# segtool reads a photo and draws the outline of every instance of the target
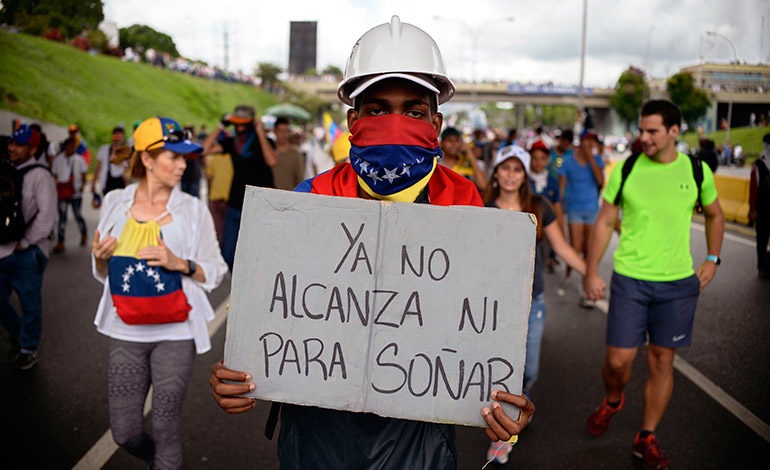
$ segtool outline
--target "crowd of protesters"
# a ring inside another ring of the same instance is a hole
[[[80,233],[79,246],[86,247],[90,235],[94,277],[104,285],[95,321],[98,331],[110,337],[110,422],[116,442],[137,457],[160,467],[179,468],[182,451],[177,423],[194,358],[211,347],[205,328],[213,313],[204,292],[216,288],[233,268],[246,185],[314,192],[324,180],[337,192],[339,180],[356,181],[354,198],[363,190],[372,198],[385,199],[388,186],[362,188],[347,155],[351,148],[321,127],[310,128],[280,117],[267,125],[252,105],[242,104],[226,112],[212,132],[166,118],[148,118],[129,131],[116,124],[109,142],[99,147],[92,175],[87,174],[92,153],[73,124],[65,141],[49,143],[39,126],[15,123],[13,134],[4,140],[3,150],[15,168],[27,168],[40,198],[26,211],[35,224],[37,236],[54,230],[58,204],[58,237],[52,253],[65,253],[67,213],[71,207]],[[586,125],[551,131],[538,127],[503,132],[480,128],[466,130],[442,125],[438,105],[455,91],[450,81],[425,82],[424,77],[400,71],[377,82],[357,77],[341,89],[341,97],[350,100],[349,122],[358,124],[358,132],[375,132],[377,122],[410,120],[440,142],[439,166],[414,179],[415,185],[426,184],[433,175],[451,175],[455,186],[467,191],[469,204],[533,213],[537,220],[536,259],[523,387],[525,396],[533,393],[545,320],[544,275],[564,263],[564,277],[574,268],[584,279],[576,299],[586,309],[605,296],[605,284],[596,271],[611,234],[621,225],[661,264],[659,240],[646,241],[637,215],[650,209],[641,201],[642,183],[630,183],[620,200],[626,176],[615,170],[605,181],[606,145],[596,130]],[[657,340],[684,332],[688,345],[698,291],[712,280],[719,262],[722,218],[711,171],[706,169],[702,204],[706,213],[708,256],[694,271],[687,244],[671,248],[680,269],[672,278],[657,278],[640,259],[616,259],[608,328],[607,356],[601,373],[608,393],[586,422],[587,434],[598,437],[607,431],[611,418],[623,408],[630,364],[645,335],[627,333],[632,323],[660,313],[638,309],[633,319],[619,318],[617,303],[653,282],[668,283],[675,288],[665,300],[667,313],[686,316],[675,326],[665,321],[652,329],[650,349],[655,363],[647,380],[651,388],[666,389],[651,417],[647,411],[634,443],[635,452],[654,468],[669,467],[653,435],[671,396],[669,359],[679,345]],[[6,307],[3,325],[10,331],[16,368],[23,370],[35,367],[40,333],[40,285],[49,254],[46,236],[4,241],[0,276],[5,292],[19,287],[11,264],[25,262],[21,255],[32,257],[37,267],[31,282],[39,292],[23,299],[21,320]],[[651,182],[654,163],[677,163],[676,170],[689,174],[690,166],[676,149],[681,117],[672,102],[652,101],[642,109],[642,144],[635,179]],[[137,267],[170,276],[163,282],[180,293],[172,305],[150,313],[147,302],[136,304],[122,295]],[[254,404],[233,387],[248,387],[249,378],[218,363],[212,367],[211,385],[220,407],[232,413],[250,410]],[[490,426],[487,460],[505,463],[517,434],[528,422],[511,425],[494,406],[481,412]],[[753,192],[752,219],[761,224],[763,244],[758,267],[761,277],[767,278],[767,223],[763,217],[767,195],[767,154],[752,175]],[[123,58],[215,79],[221,71],[163,54],[126,49]],[[399,97],[412,94],[425,113],[380,116],[362,109],[357,94],[400,110]],[[156,393],[173,397],[153,410],[152,421],[164,432],[151,436],[144,431],[141,412],[150,382]],[[81,212],[83,197],[90,189],[93,208],[100,209],[98,229],[89,232]],[[283,415],[288,434],[310,412],[297,405]],[[692,209],[685,200],[676,210],[677,229],[689,232]],[[500,395],[531,417],[535,406],[524,396]],[[148,329],[143,314],[175,316]],[[409,202],[432,202],[429,188],[421,187]],[[330,429],[343,421],[339,412],[324,413]],[[151,373],[156,369],[176,378],[171,386]],[[301,444],[292,444],[292,458],[309,455]],[[700,149],[708,168],[708,141]],[[136,369],[150,371],[141,377],[125,372]],[[162,351],[165,361],[153,357],[154,350]],[[627,241],[621,241],[621,254],[629,250]],[[115,392],[119,388],[136,391],[131,394]],[[178,326],[190,318],[192,328]],[[186,226],[171,225],[178,218]]]
[[[84,30],[68,41],[71,46],[84,52],[97,54],[102,53],[120,58],[125,61],[146,63],[158,67],[207,79],[256,85],[259,79],[253,75],[239,71],[232,72],[224,70],[220,67],[178,56],[139,45],[123,47],[105,47],[103,51],[96,47],[89,38],[89,31]],[[52,27],[40,36],[48,40],[64,43],[65,39],[64,35],[58,27]],[[16,26],[2,25],[5,30],[16,33],[20,31]]]

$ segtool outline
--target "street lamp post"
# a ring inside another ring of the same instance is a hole
[[[735,75],[734,71],[731,75],[730,83],[731,85],[730,94],[728,104],[727,124],[726,135],[726,140],[729,145],[730,139],[731,121],[732,115],[733,97],[735,85]],[[715,31],[708,31],[707,34],[709,36],[720,37],[726,40],[731,47],[733,52],[734,58],[734,62],[738,64],[738,57],[736,49],[734,45],[730,39],[726,36]]]
[[[477,79],[476,75],[477,61],[477,54],[478,38],[483,30],[492,24],[499,21],[512,22],[516,19],[512,17],[502,18],[488,21],[475,29],[470,26],[465,22],[461,20],[434,15],[434,20],[445,21],[454,21],[460,24],[464,28],[471,38],[472,54],[472,78],[471,101],[475,102],[477,94]]]
[[[650,60],[651,50],[651,43],[653,32],[655,28],[654,24],[649,25],[649,32],[647,41],[647,45],[645,57],[644,62],[644,70],[648,78],[651,78],[652,75],[649,70],[650,68],[649,64]]]
[[[580,113],[580,118],[583,119],[584,98],[585,94],[584,87],[584,73],[585,65],[587,22],[587,0],[583,0],[583,5],[581,43],[580,72],[579,81],[578,104],[578,113]]]

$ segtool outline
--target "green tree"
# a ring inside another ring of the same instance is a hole
[[[42,34],[52,27],[58,27],[66,37],[72,37],[78,34],[83,30],[95,30],[104,18],[103,0],[4,0],[0,12],[0,23],[13,24],[30,34]]]
[[[338,80],[342,80],[343,76],[343,72],[339,67],[332,65],[328,65],[323,69],[322,74],[325,75],[331,75],[337,78]]]
[[[279,75],[284,71],[281,67],[275,64],[267,62],[259,62],[255,71],[255,75],[260,78],[262,89],[268,92],[277,92],[280,87],[280,82]]]
[[[706,112],[711,105],[710,100],[706,91],[695,86],[693,75],[688,72],[680,72],[670,77],[667,81],[667,90],[670,100],[677,105],[681,111],[683,120],[689,125],[695,124]]]
[[[649,95],[649,87],[646,82],[644,72],[636,67],[631,66],[621,74],[615,87],[615,92],[610,98],[610,105],[625,124],[627,130],[636,123],[639,111],[645,98]]]
[[[140,47],[146,49],[153,49],[160,53],[167,53],[174,57],[180,57],[173,39],[169,35],[159,32],[148,26],[144,25],[135,24],[126,28],[119,28],[119,42],[122,49],[129,47],[135,48]]]
[[[98,51],[102,53],[107,53],[109,50],[108,44],[108,40],[106,36],[102,30],[96,29],[88,32],[87,37],[89,43],[93,49]]]

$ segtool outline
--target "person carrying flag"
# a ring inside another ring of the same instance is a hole
[[[228,269],[220,252],[212,217],[205,203],[179,190],[179,184],[186,165],[185,154],[202,150],[173,119],[154,117],[144,121],[135,129],[133,149],[124,146],[119,153],[131,153],[130,171],[139,182],[110,192],[105,196],[99,222],[92,245],[92,273],[104,287],[94,323],[100,333],[110,337],[109,388],[108,399],[111,431],[116,443],[155,468],[182,468],[180,420],[182,404],[189,382],[196,353],[205,353],[211,346],[206,324],[215,316],[206,294],[220,284]],[[152,414],[152,436],[143,429],[143,407],[150,384],[153,391]]]
[[[350,134],[350,160],[300,184],[297,191],[345,197],[445,205],[481,206],[481,197],[473,183],[437,162],[441,154],[438,137],[444,119],[437,106],[447,101],[454,95],[455,87],[446,74],[441,53],[433,39],[422,30],[394,16],[389,24],[379,25],[365,33],[354,46],[337,94],[342,102],[352,107],[346,112]],[[368,413],[359,413],[283,403],[280,412],[281,421],[278,452],[282,469],[305,468],[457,468],[457,452],[453,425],[383,417]],[[487,424],[486,433],[492,441],[512,441],[529,424],[535,406],[524,396],[497,390],[492,393],[493,404],[480,410]],[[254,409],[255,403],[251,398],[239,396],[259,387],[246,372],[227,369],[221,361],[213,365],[210,381],[215,400],[228,414],[240,413]],[[522,410],[517,420],[507,416],[498,402],[507,402]]]

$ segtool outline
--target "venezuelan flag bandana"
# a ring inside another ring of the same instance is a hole
[[[129,217],[118,239],[117,247],[108,264],[108,273],[111,295],[119,317],[127,324],[155,324],[185,321],[191,308],[182,289],[182,281],[180,272],[166,270],[162,267],[148,266],[146,261],[136,257],[138,249],[147,246],[156,246],[160,231],[158,223],[154,220],[143,223]]]
[[[413,202],[428,183],[436,167],[437,157],[442,156],[436,131],[430,123],[417,119],[396,114],[383,116],[367,117],[356,120],[350,130],[350,161],[357,175],[360,187],[372,197],[383,200],[406,202]]]

